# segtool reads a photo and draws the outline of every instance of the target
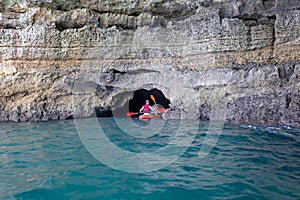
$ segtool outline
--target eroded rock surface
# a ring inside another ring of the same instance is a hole
[[[185,118],[209,120],[224,120],[242,123],[255,123],[273,125],[280,124],[300,126],[300,44],[300,2],[289,0],[183,0],[107,0],[95,1],[77,0],[73,1],[53,0],[30,1],[32,0],[14,1],[9,0],[0,2],[0,120],[24,121],[60,119],[91,116],[95,109],[101,112],[125,106],[135,90],[158,88],[171,100],[171,106],[164,118]]]

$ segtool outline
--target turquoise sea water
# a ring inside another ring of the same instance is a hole
[[[0,199],[53,199],[57,200],[66,199],[185,199],[300,199],[300,130],[290,127],[276,127],[246,126],[230,124],[225,124],[222,133],[208,155],[203,158],[199,158],[199,153],[208,133],[209,122],[199,122],[198,133],[189,133],[189,121],[182,128],[182,132],[187,131],[187,135],[195,134],[191,144],[184,143],[184,138],[179,138],[187,148],[181,157],[163,168],[146,173],[130,173],[110,168],[93,157],[80,140],[74,121],[64,121],[29,123],[0,123]],[[134,153],[153,152],[169,144],[180,124],[179,120],[164,122],[162,130],[147,138],[135,137],[125,134],[113,118],[103,118],[98,121],[111,142],[120,148]],[[146,122],[125,120],[121,123],[134,123],[143,130],[154,129]],[[100,150],[104,155],[112,155],[99,142]],[[98,132],[91,124],[87,129],[91,132]],[[122,158],[110,158],[115,162]],[[86,118],[82,121],[89,123]],[[194,126],[192,121],[190,126]],[[89,139],[93,139],[91,134]]]

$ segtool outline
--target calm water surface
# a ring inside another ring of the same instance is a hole
[[[82,143],[74,125],[74,121],[27,123],[0,123],[0,199],[70,199],[74,200],[79,199],[273,199],[300,199],[300,130],[290,127],[261,127],[226,124],[216,144],[205,158],[199,159],[198,154],[206,135],[208,122],[200,122],[198,131],[192,143],[180,158],[166,167],[149,173],[129,173],[116,170],[106,166],[92,156]],[[165,122],[164,131],[155,134],[149,138],[137,139],[124,133],[115,122],[113,118],[98,119],[107,136],[114,144],[127,151],[136,152],[150,152],[167,145],[180,123],[176,121]],[[135,121],[137,125],[145,129],[150,128],[146,122]],[[92,126],[89,131],[93,132]],[[123,119],[125,124],[127,119]]]

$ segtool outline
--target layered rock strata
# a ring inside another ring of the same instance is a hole
[[[283,0],[198,0],[194,1],[184,0],[107,0],[91,1],[79,0],[73,1],[51,0],[36,1],[24,0],[22,1],[3,1],[0,5],[0,120],[25,121],[61,119],[91,116],[95,109],[99,112],[118,109],[126,106],[134,91],[140,89],[159,89],[171,100],[171,106],[164,118],[185,118],[211,120],[224,120],[241,123],[300,126],[300,5],[299,1]]]

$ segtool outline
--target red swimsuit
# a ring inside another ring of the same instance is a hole
[[[149,105],[145,104],[143,107],[144,113],[148,113]]]

